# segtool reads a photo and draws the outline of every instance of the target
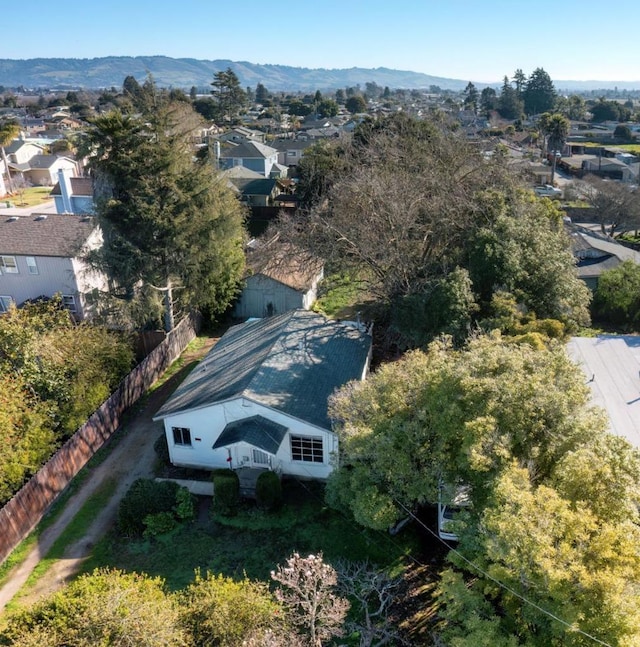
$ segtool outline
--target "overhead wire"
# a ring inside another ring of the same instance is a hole
[[[581,629],[574,624],[568,622],[534,602],[488,573],[453,547],[425,524],[409,509],[405,505],[399,501],[394,499],[395,504],[402,509],[423,528],[438,540],[445,545],[462,560],[475,570],[502,588],[518,598],[522,601],[565,626],[574,632],[579,634],[605,647],[614,647],[610,644]]]

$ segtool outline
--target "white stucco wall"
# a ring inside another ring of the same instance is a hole
[[[231,456],[231,467],[251,466],[251,447],[243,443],[214,450],[213,445],[228,423],[253,416],[260,415],[289,429],[270,468],[283,473],[308,478],[326,479],[333,468],[333,456],[338,454],[338,438],[336,434],[256,403],[244,398],[240,398],[200,409],[167,417],[164,421],[171,463],[180,466],[207,469],[229,467],[228,457]],[[290,435],[323,438],[323,463],[291,460]],[[189,427],[192,445],[188,446],[174,444],[173,427]]]

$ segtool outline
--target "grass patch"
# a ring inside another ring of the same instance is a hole
[[[345,318],[354,316],[357,310],[371,300],[364,281],[346,274],[333,274],[325,278],[319,286],[319,297],[315,303],[313,309],[329,317]]]
[[[15,193],[9,198],[5,198],[5,200],[9,200],[17,207],[37,206],[50,199],[51,187],[29,187]]]
[[[322,551],[328,562],[341,557],[352,560],[369,560],[383,567],[393,568],[404,562],[404,557],[416,547],[417,539],[410,531],[395,537],[361,528],[352,520],[324,505],[322,490],[316,486],[287,480],[284,487],[285,502],[281,510],[275,513],[262,513],[247,504],[235,518],[202,520],[181,526],[170,533],[154,540],[120,538],[113,533],[98,543],[91,558],[83,565],[83,571],[89,572],[98,567],[111,567],[163,577],[171,590],[182,589],[192,581],[196,568],[236,578],[244,576],[269,582],[271,570],[294,552],[308,553]]]
[[[139,402],[143,402],[146,397],[162,386],[188,365],[191,371],[198,362],[186,356],[199,352],[208,342],[212,338],[206,336],[198,336],[191,341],[177,359],[173,362],[156,382],[148,389]]]
[[[54,543],[51,548],[33,571],[26,582],[23,590],[27,590],[37,582],[51,567],[57,561],[63,558],[67,547],[81,539],[85,534],[88,528],[108,502],[116,486],[115,479],[109,479],[88,499],[69,524]]]

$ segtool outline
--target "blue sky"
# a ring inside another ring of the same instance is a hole
[[[111,55],[165,55],[178,58],[223,59],[316,68],[383,67],[421,72],[437,76],[493,83],[521,68],[528,76],[536,67],[543,67],[554,80],[599,80],[640,81],[640,47],[637,40],[637,27],[640,22],[640,1],[620,0],[610,4],[593,0],[486,0],[324,0],[317,2],[302,0],[274,3],[252,0],[237,2],[214,0],[117,0],[64,3],[47,0],[32,0],[26,3],[10,2],[2,10],[3,33],[0,42],[0,58],[70,57],[89,58]]]

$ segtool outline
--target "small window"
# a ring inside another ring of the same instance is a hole
[[[181,427],[172,427],[173,436],[175,445],[191,446],[192,442],[191,441],[190,429]]]
[[[291,436],[291,448],[292,460],[319,463],[324,463],[323,444],[322,437],[309,437]]]
[[[63,295],[62,298],[63,302],[63,306],[71,312],[74,313],[76,312],[76,305],[74,296],[70,295]]]
[[[0,256],[0,267],[4,273],[9,274],[18,274],[18,269],[15,256]]]
[[[29,274],[35,275],[39,274],[39,273],[35,257],[26,256],[26,262]]]
[[[0,313],[4,313],[8,311],[11,304],[13,300],[12,297],[8,296],[0,296]]]

